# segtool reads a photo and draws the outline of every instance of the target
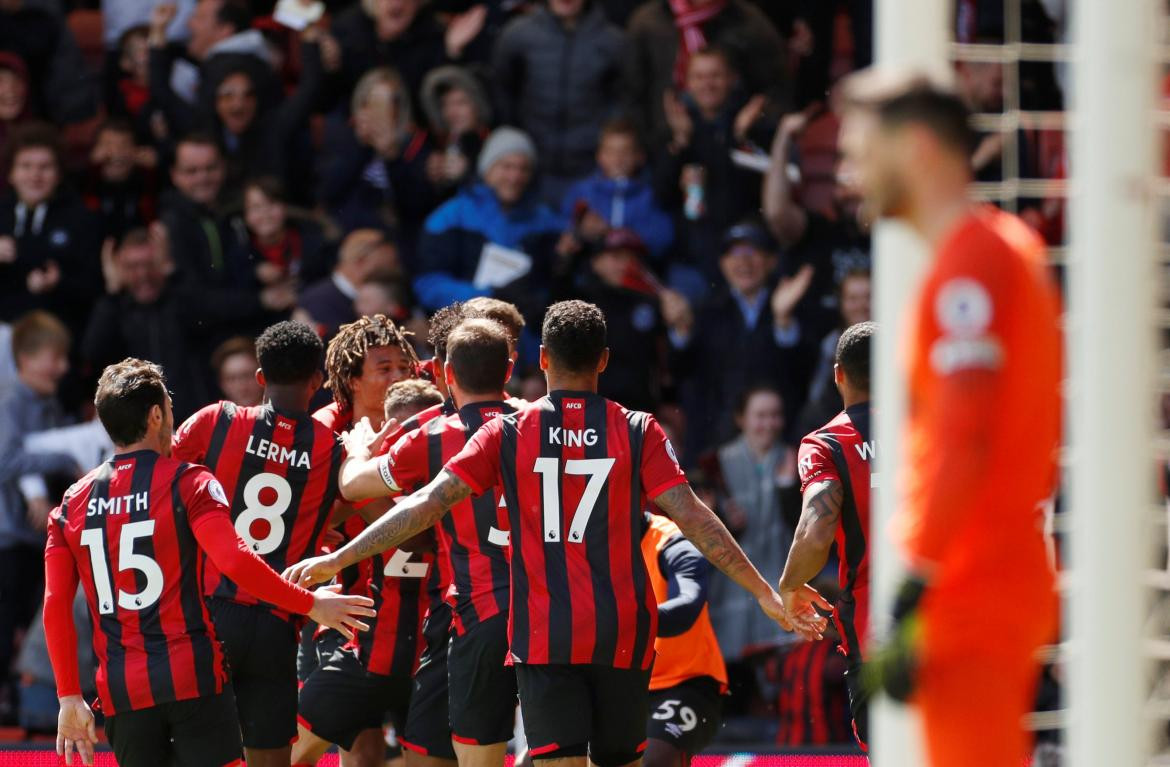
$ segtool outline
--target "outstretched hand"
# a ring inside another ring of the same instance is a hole
[[[337,564],[332,553],[303,560],[285,569],[281,576],[286,580],[305,588],[330,581],[342,568]]]
[[[794,630],[792,626],[779,595],[773,590],[769,589],[769,591],[757,599],[758,603],[763,612],[770,618],[778,623],[785,631],[789,631]]]
[[[308,616],[320,625],[329,627],[338,631],[348,640],[352,639],[356,631],[367,631],[370,627],[360,617],[374,617],[377,613],[372,609],[373,600],[367,597],[340,593],[341,585],[331,585],[313,592],[314,604]]]
[[[823,639],[823,633],[827,625],[827,619],[816,611],[816,607],[831,611],[833,606],[812,586],[806,584],[796,589],[778,592],[783,605],[786,615],[794,631],[804,639],[810,641]]]
[[[375,431],[367,416],[354,423],[353,428],[342,434],[340,438],[346,450],[347,456],[359,460],[366,460],[380,449],[387,436],[398,428],[399,422],[393,418],[387,419],[380,430]]]

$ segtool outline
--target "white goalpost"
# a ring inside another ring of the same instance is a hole
[[[1063,711],[1030,720],[1032,727],[1063,727],[1069,766],[1170,764],[1170,753],[1150,761],[1157,726],[1163,748],[1170,714],[1170,642],[1154,634],[1170,630],[1170,574],[1163,563],[1154,564],[1155,545],[1166,542],[1166,511],[1154,505],[1155,360],[1160,359],[1155,334],[1155,292],[1170,249],[1156,246],[1156,217],[1170,193],[1155,147],[1155,125],[1170,129],[1170,113],[1153,110],[1159,87],[1156,62],[1169,60],[1164,0],[1065,0],[1065,10],[1073,24],[1070,44],[1040,45],[1021,41],[1021,0],[1004,0],[1004,44],[960,45],[953,43],[954,6],[951,0],[876,0],[875,50],[879,65],[920,67],[944,79],[951,76],[952,60],[997,61],[1005,64],[1003,114],[976,116],[979,128],[1004,132],[1005,171],[1016,163],[1018,128],[1067,129],[1068,182],[1021,179],[1005,172],[1004,182],[976,187],[976,195],[1002,201],[1013,211],[1020,196],[1068,196],[1067,246],[1050,254],[1066,264],[1066,386],[1063,584],[1065,603],[1062,644],[1048,655],[1061,661],[1064,681]],[[873,562],[873,625],[878,633],[886,625],[900,571],[887,531],[897,502],[905,392],[899,357],[905,313],[928,256],[919,240],[899,226],[883,224],[875,230],[875,316],[881,326],[875,357],[876,415],[880,478],[870,539]],[[882,700],[872,710],[872,762],[879,767],[924,766],[916,726],[905,709]],[[1024,111],[1020,105],[1019,61],[1068,62],[1067,113]]]

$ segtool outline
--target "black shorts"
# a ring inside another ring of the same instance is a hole
[[[405,729],[399,739],[403,748],[431,757],[452,760],[456,759],[452,744],[448,700],[448,644],[451,619],[450,608],[444,604],[429,613],[424,622],[423,629],[425,648],[415,675]]]
[[[403,730],[410,699],[412,680],[408,677],[390,676],[368,673],[357,656],[356,648],[347,648],[337,641],[337,647],[327,656],[320,654],[318,667],[305,682],[300,692],[298,721],[313,734],[346,750],[350,750],[358,734],[367,729],[381,728],[388,712],[398,732]],[[318,645],[323,651],[329,649],[327,642]]]
[[[303,684],[317,667],[318,662],[317,641],[316,634],[318,626],[315,622],[307,620],[300,633],[297,657],[297,676],[299,683]]]
[[[510,740],[514,732],[517,689],[515,667],[505,664],[509,646],[507,634],[508,615],[500,614],[474,626],[464,634],[451,636],[448,658],[449,701],[452,736],[456,741],[477,745],[500,743]]]
[[[722,703],[719,682],[711,677],[704,676],[686,680],[675,686],[649,692],[650,714],[647,725],[647,738],[663,741],[690,756],[697,753],[707,746],[717,733],[721,722]]]
[[[106,716],[105,731],[114,751],[117,762],[121,767],[156,767],[160,765],[173,765],[177,767],[222,767],[242,764],[242,748],[237,710],[232,690],[229,686],[217,695],[161,704],[149,708]]]
[[[296,663],[299,637],[293,624],[271,613],[268,609],[212,598],[207,601],[218,637],[222,644],[235,694],[244,748],[273,749],[288,746],[296,739],[297,686]]]
[[[542,665],[516,664],[515,669],[525,730],[533,759],[547,759],[588,755],[597,767],[619,767],[640,758],[646,744],[646,727],[650,670],[620,669],[599,665]]]
[[[863,749],[867,749],[868,741],[868,716],[869,694],[862,683],[863,665],[860,659],[850,658],[848,667],[845,672],[845,680],[853,723],[855,737]]]

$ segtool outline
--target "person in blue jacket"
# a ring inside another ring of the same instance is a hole
[[[596,158],[598,170],[570,186],[562,202],[562,213],[574,223],[578,235],[586,241],[599,243],[611,228],[627,228],[633,230],[645,245],[653,262],[662,263],[674,239],[673,221],[656,200],[648,173],[644,171],[645,156],[635,125],[625,118],[617,118],[606,123],[601,130]]]
[[[558,271],[558,250],[567,252],[560,240],[566,224],[563,218],[535,198],[531,183],[536,163],[536,148],[525,132],[503,126],[490,134],[478,158],[477,169],[481,180],[464,189],[433,212],[426,220],[418,247],[418,267],[414,287],[421,306],[432,311],[456,301],[489,295],[517,304],[530,323],[537,325],[554,276]]]

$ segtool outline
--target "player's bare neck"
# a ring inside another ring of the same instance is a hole
[[[598,388],[598,379],[596,375],[588,376],[554,376],[550,374],[547,378],[547,387],[549,392],[562,391],[587,392],[596,393]]]
[[[376,429],[380,429],[385,418],[383,410],[371,410],[363,407],[355,403],[353,407],[353,422],[357,423],[363,418],[367,418],[372,426]]]
[[[465,406],[485,402],[501,402],[507,399],[507,394],[501,391],[484,394],[473,394],[460,391],[454,397],[457,407],[461,408]]]

